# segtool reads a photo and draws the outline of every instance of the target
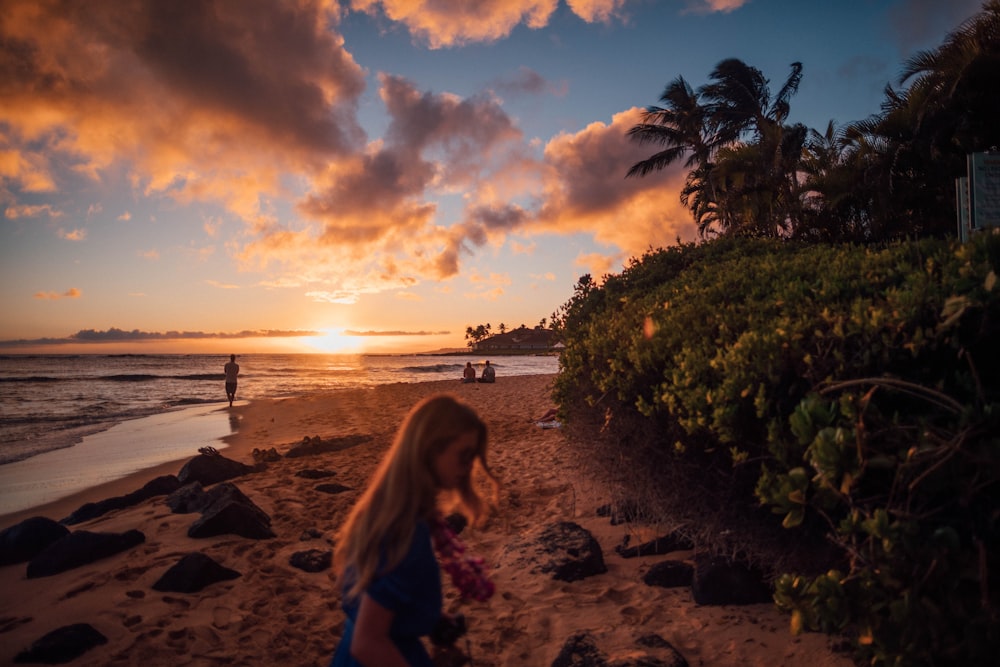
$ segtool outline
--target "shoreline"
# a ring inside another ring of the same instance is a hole
[[[483,527],[462,533],[471,552],[485,558],[498,592],[486,603],[462,603],[445,580],[445,612],[465,614],[469,627],[467,646],[477,667],[548,667],[569,638],[587,632],[611,662],[656,652],[635,642],[654,633],[674,647],[689,663],[728,667],[808,664],[812,667],[852,667],[849,659],[831,649],[832,640],[822,635],[790,636],[787,618],[770,603],[741,606],[698,606],[688,588],[662,588],[643,584],[643,574],[661,560],[690,558],[690,552],[625,559],[614,550],[630,538],[634,545],[663,527],[613,524],[597,510],[611,500],[608,488],[584,473],[583,461],[562,429],[542,429],[533,420],[551,406],[552,375],[498,377],[497,384],[463,384],[454,380],[378,386],[312,394],[293,399],[264,399],[236,408],[240,428],[227,438],[223,456],[249,464],[253,448],[275,448],[282,454],[305,437],[371,436],[366,444],[324,454],[269,462],[264,470],[230,480],[272,520],[273,538],[256,540],[230,535],[193,539],[186,534],[196,515],[172,513],[160,497],[72,526],[73,531],[116,532],[139,529],[144,543],[124,552],[51,576],[27,580],[24,563],[0,567],[0,618],[6,619],[0,644],[0,664],[10,664],[14,655],[48,632],[75,623],[88,622],[109,640],[72,662],[79,666],[215,664],[314,666],[328,664],[344,625],[338,580],[332,571],[307,572],[290,566],[295,553],[331,551],[338,529],[412,405],[426,396],[446,391],[465,400],[482,415],[489,429],[489,462],[502,485],[495,512]],[[517,543],[553,522],[574,522],[591,533],[601,549],[608,572],[572,582],[559,581],[533,567]],[[159,593],[152,585],[185,554],[199,551],[240,575],[193,593]],[[88,490],[50,516],[58,521],[85,500],[99,500],[138,489],[142,482],[133,475],[108,487]],[[321,482],[298,473],[317,469],[330,472],[341,493],[322,492]],[[181,464],[163,465],[160,474],[177,473]]]
[[[232,409],[224,404],[211,404],[178,409],[122,421],[84,437],[77,444],[44,452],[0,466],[0,526],[5,525],[9,515],[18,515],[79,495],[88,496],[91,488],[114,487],[117,482],[133,476],[142,476],[145,470],[171,464],[197,454],[199,447],[221,445],[224,437],[232,432],[237,425],[232,419]]]

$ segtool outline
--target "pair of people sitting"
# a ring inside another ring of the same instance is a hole
[[[495,368],[491,366],[487,359],[482,374],[478,381],[482,383],[495,383]],[[468,361],[463,373],[463,383],[477,383],[476,372],[471,363]]]

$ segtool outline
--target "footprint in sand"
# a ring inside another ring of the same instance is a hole
[[[233,611],[225,607],[216,607],[213,611],[212,615],[213,617],[213,626],[221,629],[225,629],[229,626]]]

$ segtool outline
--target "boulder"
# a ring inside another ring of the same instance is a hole
[[[173,513],[184,514],[188,513],[201,512],[211,504],[212,498],[207,494],[202,486],[200,482],[193,482],[179,488],[168,496],[165,501]]]
[[[230,580],[240,577],[241,573],[223,566],[205,554],[198,552],[194,552],[186,555],[179,561],[165,572],[152,586],[154,590],[165,592],[194,593],[216,582]]]
[[[0,566],[29,561],[46,548],[50,544],[69,534],[70,530],[60,523],[46,517],[37,516],[29,518],[0,532]]]
[[[289,560],[290,565],[304,571],[312,573],[325,571],[330,569],[332,564],[332,551],[324,551],[315,549],[311,549],[306,551],[297,552],[292,555]]]
[[[55,664],[64,664],[70,662],[85,653],[90,649],[108,642],[106,637],[86,622],[61,627],[45,635],[36,641],[27,649],[17,654],[14,658],[14,663]]]
[[[648,585],[669,588],[685,587],[692,584],[694,573],[694,568],[689,562],[671,560],[654,564],[643,576],[643,582]]]
[[[285,458],[295,458],[343,450],[371,441],[373,436],[357,434],[325,439],[318,436],[311,437],[307,436],[301,442],[294,445],[285,453]]]
[[[573,522],[557,522],[516,538],[509,543],[500,557],[501,567],[506,560],[514,568],[530,568],[530,572],[550,574],[554,580],[572,582],[607,571],[600,545],[590,532]]]
[[[636,640],[637,649],[627,648],[627,658],[611,659],[598,647],[595,637],[590,632],[580,631],[569,637],[552,663],[552,667],[689,667],[688,662],[671,644],[658,635],[646,635]]]
[[[85,531],[75,531],[50,544],[30,561],[27,567],[27,579],[53,575],[121,552],[143,543],[145,539],[144,534],[137,530],[130,530],[123,533],[100,533]]]
[[[773,602],[770,586],[764,580],[762,574],[742,564],[720,557],[696,553],[692,589],[695,602],[702,605],[740,605]]]
[[[106,499],[96,502],[84,504],[67,517],[60,522],[67,525],[74,525],[103,515],[111,511],[133,506],[153,497],[170,494],[180,488],[180,483],[177,477],[173,475],[165,475],[153,479],[141,488],[128,494]]]
[[[181,485],[186,485],[196,481],[207,487],[208,486],[256,471],[254,467],[229,459],[217,453],[203,453],[193,458],[183,466],[177,477]]]
[[[193,538],[210,537],[222,534],[234,534],[253,539],[266,539],[276,536],[270,527],[271,518],[247,497],[233,484],[224,483],[206,493],[213,500],[202,512],[202,516],[193,523],[188,531],[188,536]]]

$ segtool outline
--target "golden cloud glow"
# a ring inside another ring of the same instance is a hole
[[[69,298],[74,299],[82,297],[82,291],[76,288],[71,288],[62,293],[50,292],[38,292],[34,294],[34,299],[45,300],[59,300],[65,298]]]
[[[478,0],[474,2],[438,2],[434,0],[352,0],[351,6],[353,10],[375,13],[379,10],[391,20],[405,24],[414,35],[432,48],[455,46],[475,42],[492,42],[509,35],[514,28],[522,23],[531,28],[543,28],[558,5],[558,0]]]

